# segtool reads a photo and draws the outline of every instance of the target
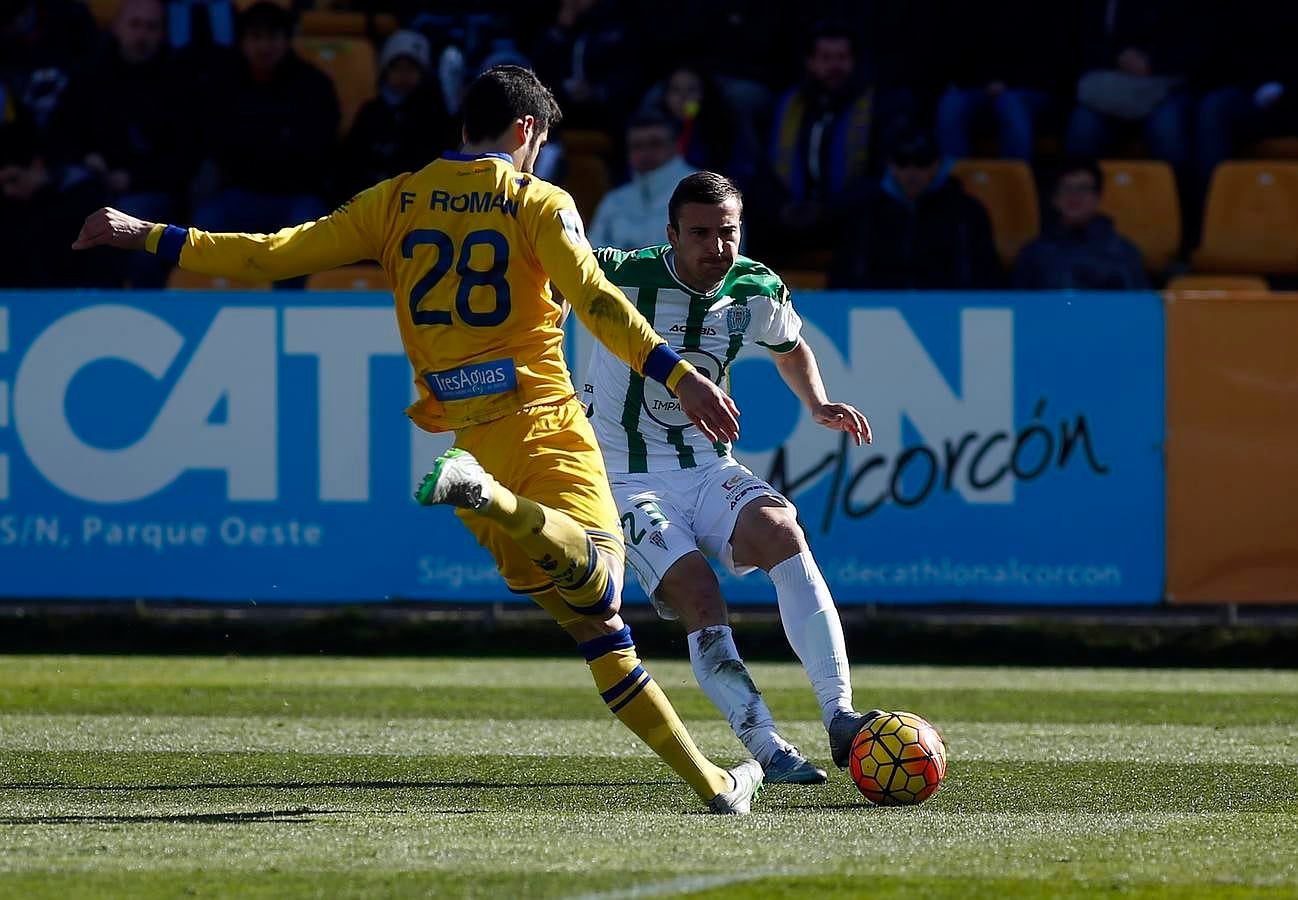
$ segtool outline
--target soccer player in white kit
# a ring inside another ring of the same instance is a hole
[[[597,344],[587,372],[584,398],[603,453],[625,533],[627,557],[661,616],[681,619],[687,631],[691,663],[699,684],[765,771],[766,783],[822,783],[827,775],[777,732],[772,716],[737,650],[718,581],[704,553],[740,576],[760,567],[772,579],[786,636],[805,669],[819,703],[834,763],[845,768],[852,738],[878,711],[856,713],[841,623],[829,589],[814,561],[790,501],[732,457],[729,444],[710,441],[694,427],[670,392],[639,374]],[[783,379],[821,425],[850,434],[858,445],[872,440],[866,418],[852,405],[828,401],[813,352],[800,337],[801,322],[780,279],[767,267],[739,255],[743,196],[730,180],[713,172],[698,172],[680,181],[668,205],[667,244],[629,252],[601,248],[596,254],[604,270],[677,353],[719,384],[745,342],[767,347]]]

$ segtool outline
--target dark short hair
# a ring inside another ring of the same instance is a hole
[[[829,19],[816,21],[808,32],[803,55],[810,57],[815,51],[818,43],[821,39],[846,40],[854,55],[856,50],[856,43],[855,36],[846,23],[836,20]]]
[[[1061,160],[1055,170],[1055,176],[1053,182],[1053,189],[1057,189],[1066,176],[1081,172],[1087,172],[1094,178],[1097,192],[1102,190],[1104,181],[1103,172],[1097,160],[1091,157],[1072,156]]]
[[[720,174],[708,171],[700,171],[685,177],[679,182],[670,199],[668,208],[670,225],[675,231],[679,231],[679,216],[681,209],[685,204],[694,203],[709,205],[720,205],[731,199],[736,201],[742,215],[743,205],[743,197],[741,191],[731,180]]]
[[[475,78],[466,91],[462,104],[464,130],[468,141],[475,142],[497,137],[517,119],[531,115],[535,120],[538,131],[558,126],[563,116],[552,93],[531,70],[515,65],[500,65],[491,67]]]
[[[679,125],[674,118],[661,111],[650,108],[638,111],[627,120],[626,129],[628,133],[632,130],[657,127],[664,128],[671,132],[674,136],[679,133]]]
[[[289,9],[269,0],[261,0],[245,8],[238,16],[236,28],[239,37],[241,38],[250,31],[275,33],[287,35],[291,34],[295,25],[295,14]]]
[[[932,133],[926,129],[915,127],[906,127],[898,130],[889,141],[888,162],[903,166],[911,164],[925,166],[931,165],[939,159],[940,155],[939,149]]]

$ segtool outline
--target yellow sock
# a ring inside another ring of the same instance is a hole
[[[667,698],[640,663],[627,626],[618,631],[580,644],[597,686],[610,710],[666,762],[706,801],[733,787],[729,774],[706,758],[698,749]]]
[[[583,526],[566,514],[517,495],[497,483],[492,488],[491,501],[477,512],[498,523],[550,579],[573,610],[586,615],[597,615],[607,610],[612,602],[612,582]]]

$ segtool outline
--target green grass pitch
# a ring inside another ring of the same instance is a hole
[[[1298,897],[1298,671],[1025,669],[857,666],[854,673],[858,705],[910,709],[936,722],[948,740],[950,769],[944,789],[920,808],[872,809],[837,769],[825,787],[767,787],[750,818],[716,818],[604,709],[580,660],[281,658],[0,657],[0,897],[584,897],[863,897]],[[826,766],[827,750],[809,687],[794,665],[757,664],[753,672],[786,735]],[[685,662],[648,661],[707,754],[728,763],[743,750],[695,685]]]

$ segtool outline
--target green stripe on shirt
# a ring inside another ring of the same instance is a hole
[[[628,453],[627,468],[630,473],[647,473],[647,447],[644,439],[639,430],[639,422],[644,400],[645,377],[633,370],[629,370],[629,380],[621,418],[621,423],[626,433]],[[643,287],[637,291],[636,308],[652,325],[657,302],[657,288]]]

